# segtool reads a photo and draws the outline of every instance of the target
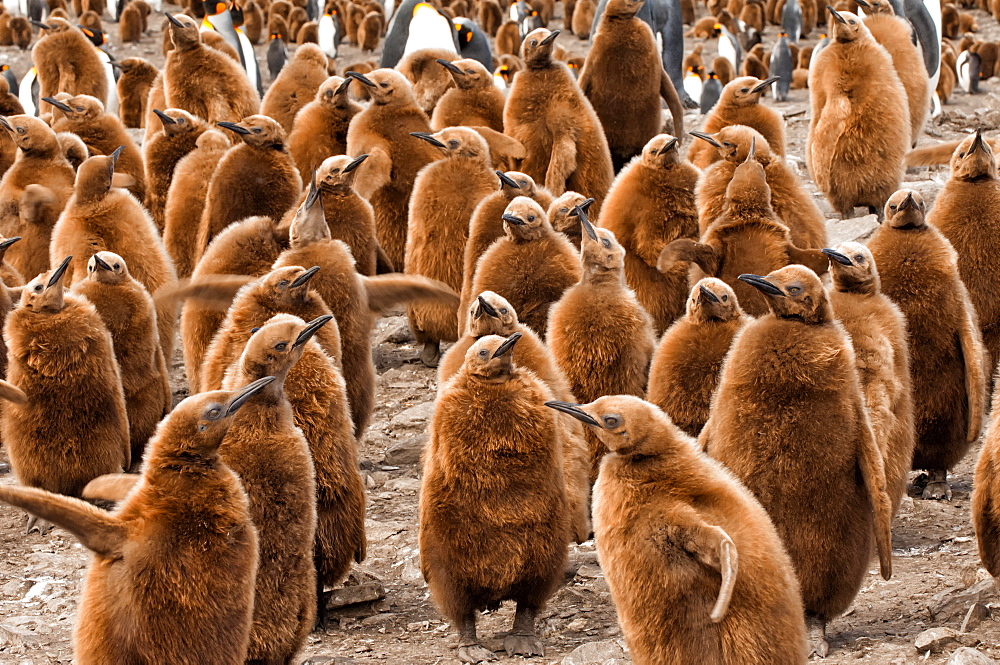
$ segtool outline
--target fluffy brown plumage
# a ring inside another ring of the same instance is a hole
[[[291,134],[296,116],[303,107],[314,100],[320,87],[328,79],[327,66],[327,58],[317,44],[304,44],[295,50],[294,57],[289,60],[267,90],[261,103],[261,115],[269,116],[279,123],[286,134]]]
[[[328,157],[346,154],[348,127],[353,117],[361,110],[361,106],[349,97],[349,85],[352,79],[333,76],[321,83],[313,100],[304,106],[295,117],[294,125],[288,137],[288,148],[303,178],[308,180]]]
[[[784,119],[772,109],[759,103],[764,91],[773,83],[774,79],[761,80],[754,77],[739,77],[726,84],[717,104],[710,112],[701,129],[702,133],[713,134],[730,125],[745,125],[754,129],[764,136],[772,150],[783,158],[785,153]],[[705,143],[695,142],[688,149],[688,159],[696,166],[703,169],[721,158],[713,147]]]
[[[119,102],[119,114],[124,125],[129,128],[139,128],[145,126],[145,117],[147,113],[147,103],[153,83],[159,73],[153,64],[141,58],[128,58],[118,61],[121,72],[117,85],[117,91]]]
[[[460,59],[453,62],[443,59],[437,62],[449,71],[456,86],[448,89],[435,106],[430,125],[435,131],[454,126],[485,126],[499,132],[503,131],[504,96],[494,83],[492,74],[479,61],[472,59]]]
[[[102,63],[94,46],[81,31],[64,18],[50,17],[45,23],[44,34],[32,49],[32,60],[36,68],[39,87],[39,98],[53,96],[61,91],[71,95],[84,94],[94,96],[103,103],[107,101],[108,91],[108,80]]]
[[[162,131],[156,132],[143,143],[143,154],[145,167],[146,193],[144,203],[158,229],[163,229],[165,221],[165,209],[169,190],[175,168],[180,159],[196,148],[198,137],[209,128],[206,122],[180,109],[169,108],[164,111],[154,107],[152,111],[159,120],[155,122],[162,127]],[[147,123],[147,133],[151,127]],[[152,103],[153,92],[150,97]]]

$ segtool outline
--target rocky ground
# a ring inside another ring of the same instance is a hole
[[[420,365],[403,316],[381,319],[372,336],[373,355],[378,370],[377,407],[371,426],[360,443],[361,463],[368,488],[368,557],[338,593],[329,628],[312,635],[301,660],[312,663],[454,664],[456,640],[449,626],[435,609],[420,575],[417,545],[417,497],[420,483],[418,457],[425,439],[436,390],[435,373]],[[969,511],[976,446],[952,474],[953,499],[943,503],[906,498],[894,525],[894,576],[883,582],[874,564],[852,608],[829,625],[831,652],[826,662],[838,665],[859,661],[882,665],[911,663],[972,664],[1000,662],[1000,600],[993,582],[979,564]],[[72,663],[71,633],[88,556],[71,536],[57,529],[45,535],[23,535],[24,514],[0,505],[0,665],[51,665]],[[621,665],[629,661],[592,541],[572,548],[565,580],[539,621],[547,656],[531,660],[538,664]],[[958,138],[980,126],[991,132],[1000,127],[1000,89],[996,79],[983,83],[981,96],[956,95],[942,116],[929,121],[921,144]],[[809,120],[807,91],[793,91],[789,101],[777,107],[788,117],[788,151],[803,177],[808,177],[802,160]],[[486,646],[499,650],[514,609],[506,606],[479,619]],[[112,36],[111,50],[120,58],[138,55],[162,63],[157,19],[154,32],[140,44],[123,46]],[[831,242],[866,237],[874,227],[874,217],[829,222]],[[948,175],[946,169],[907,173],[908,184],[932,198]],[[26,69],[29,55],[7,48],[0,55],[19,75]],[[997,40],[1000,29],[986,14],[976,12],[985,39]],[[182,362],[173,363],[176,399],[185,396]],[[568,34],[559,39],[573,54],[584,54],[585,43]],[[15,482],[0,452],[0,484]],[[700,126],[700,116],[692,111],[685,120],[689,129]],[[704,50],[714,56],[715,45],[711,41]],[[358,60],[348,52],[343,65]],[[765,37],[773,40],[775,27]]]

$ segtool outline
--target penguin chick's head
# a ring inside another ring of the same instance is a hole
[[[989,142],[983,140],[981,128],[975,135],[968,137],[961,142],[952,157],[951,162],[951,177],[962,181],[993,180],[997,179],[997,168],[995,156]]]
[[[347,108],[351,102],[348,92],[353,79],[349,77],[345,78],[337,76],[331,76],[322,83],[319,88],[315,100],[323,104],[336,108]]]
[[[765,277],[748,274],[739,275],[738,279],[756,288],[767,297],[768,304],[776,317],[786,319],[797,319],[809,324],[821,324],[834,320],[825,289],[816,273],[806,266],[793,264],[772,272]]]
[[[884,14],[895,15],[894,9],[891,3],[887,0],[856,0],[858,5],[862,7],[867,15]]]
[[[310,281],[320,269],[318,265],[307,269],[300,266],[287,266],[285,267],[277,268],[264,276],[259,284],[259,292],[264,300],[274,303],[301,303],[308,299]]]
[[[756,141],[751,139],[751,145],[745,160],[737,166],[726,190],[726,200],[728,211],[745,210],[766,214],[771,212],[770,195],[770,189],[767,183],[764,168],[756,159]]]
[[[193,18],[183,14],[172,14],[165,12],[168,22],[168,27],[171,40],[174,46],[179,52],[193,48],[201,44],[201,37],[198,22]]]
[[[453,62],[443,59],[437,59],[437,63],[447,69],[451,74],[457,87],[464,90],[475,89],[488,89],[494,85],[493,78],[486,68],[479,61],[472,59],[460,59]]]
[[[839,12],[828,5],[827,8],[831,15],[830,21],[831,29],[831,33],[836,41],[842,43],[847,43],[857,40],[870,33],[858,16],[849,12]]]
[[[288,314],[278,314],[270,319],[253,333],[243,351],[239,363],[244,379],[250,380],[267,376],[274,376],[279,380],[275,383],[282,383],[288,372],[301,357],[309,340],[324,326],[335,318],[329,314],[320,316],[307,324],[301,318]]]
[[[17,115],[8,117],[0,116],[0,125],[7,131],[18,148],[27,153],[42,153],[52,151],[58,148],[58,140],[55,133],[43,120],[27,115]]]
[[[322,162],[316,173],[316,182],[321,191],[335,193],[346,193],[352,189],[357,173],[357,168],[368,158],[366,153],[354,158],[344,155],[330,157]]]
[[[779,77],[774,76],[763,80],[750,76],[745,76],[731,80],[724,88],[720,98],[719,105],[724,106],[728,105],[745,106],[759,103],[763,94]]]
[[[417,132],[411,132],[411,136],[429,143],[436,148],[447,158],[453,157],[482,158],[489,162],[489,152],[488,145],[479,133],[472,129],[465,127],[449,127],[432,134]]]
[[[642,151],[642,161],[647,166],[655,168],[664,168],[679,163],[680,159],[680,155],[679,151],[680,143],[679,139],[668,134],[660,134],[651,138],[644,147]]]
[[[296,210],[289,229],[290,243],[291,247],[297,249],[332,238],[331,232],[325,216],[322,201],[315,178],[311,182],[307,193],[302,202]]]
[[[528,68],[544,68],[550,65],[552,61],[552,54],[556,37],[560,34],[560,31],[550,31],[545,28],[539,28],[527,34],[521,44],[520,55],[522,60]]]
[[[463,368],[470,376],[486,381],[501,382],[510,377],[513,366],[513,349],[523,333],[515,332],[506,338],[496,335],[489,335],[481,338],[473,344],[466,353]]]
[[[637,14],[644,4],[644,0],[608,0],[605,11],[605,15],[613,18],[624,19],[632,18]]]
[[[553,229],[566,235],[578,238],[582,235],[581,223],[575,212],[575,207],[589,200],[592,204],[593,199],[586,199],[583,195],[573,191],[567,191],[552,202],[547,213]]]
[[[855,242],[845,242],[832,249],[821,250],[830,259],[830,270],[834,288],[838,291],[860,293],[878,293],[880,284],[879,277],[873,256],[866,246]]]
[[[723,160],[735,163],[740,163],[745,161],[753,144],[756,160],[765,166],[769,164],[772,158],[772,154],[769,145],[762,135],[752,128],[744,125],[730,125],[722,129],[714,135],[701,132],[689,132],[695,137],[707,142],[714,147]]]
[[[71,255],[65,258],[60,265],[53,269],[39,275],[23,288],[21,298],[21,306],[34,313],[53,313],[61,311],[64,306],[64,280],[66,271],[72,259]]]
[[[50,17],[44,23],[39,25],[45,32],[45,36],[68,32],[74,29],[73,25],[67,20],[60,17]]]
[[[363,74],[351,71],[347,72],[347,76],[356,80],[365,85],[374,105],[406,104],[412,104],[414,100],[411,83],[400,73],[392,69],[376,69],[368,74]]]
[[[195,452],[203,454],[215,452],[226,434],[234,416],[247,401],[274,381],[274,377],[266,376],[233,391],[220,390],[200,393],[187,398],[177,405],[164,420],[153,443],[152,455],[174,455],[187,452]],[[168,451],[165,446],[171,447]]]
[[[665,431],[672,431],[676,438],[690,446],[690,440],[683,436],[661,410],[637,397],[629,395],[602,396],[590,404],[574,404],[558,401],[551,401],[544,403],[549,407],[575,418],[592,429],[611,454],[626,455],[650,452],[646,444],[661,440]]]
[[[201,120],[184,110],[175,108],[169,108],[165,110],[153,109],[153,113],[160,119],[164,133],[169,137],[181,136],[187,134],[197,131],[202,123]]]
[[[502,216],[506,236],[515,242],[521,242],[533,240],[541,237],[545,234],[546,215],[539,204],[530,198],[519,196],[514,199],[506,208]]]
[[[111,189],[114,183],[114,171],[116,163],[122,152],[123,147],[119,147],[110,155],[96,155],[87,159],[78,169],[75,183],[74,194],[78,201],[88,201],[103,198]]]
[[[921,194],[914,190],[900,189],[888,198],[884,210],[884,224],[896,229],[919,229],[925,227],[925,204]]]
[[[735,293],[731,287],[723,281],[716,278],[703,278],[692,288],[686,307],[687,318],[693,322],[702,323],[713,321],[720,322],[725,322],[744,315]]]
[[[470,305],[468,321],[468,334],[478,338],[488,335],[501,335],[506,337],[516,331],[518,320],[516,312],[511,304],[500,295],[492,291],[484,291],[478,295],[476,300]]]
[[[617,241],[613,232],[607,229],[595,228],[590,222],[583,206],[577,206],[575,211],[583,230],[581,244],[581,262],[585,277],[589,282],[598,279],[604,280],[608,276],[623,277],[625,251]]]
[[[268,116],[262,115],[252,115],[237,123],[231,122],[220,122],[216,124],[235,133],[249,146],[280,150],[284,148],[286,137],[284,130],[278,122]]]
[[[73,121],[81,121],[88,120],[102,116],[104,113],[104,106],[102,102],[96,98],[89,95],[78,95],[74,96],[64,96],[62,100],[50,97],[41,98],[42,100],[57,108],[64,113],[66,117]]]
[[[519,172],[513,171],[509,171],[505,173],[501,171],[495,171],[500,181],[500,191],[504,193],[508,201],[510,201],[519,196],[533,197],[536,192],[536,185],[533,179],[529,175]]]
[[[123,283],[129,276],[127,265],[124,259],[117,254],[107,251],[102,251],[93,255],[89,260],[87,266],[88,278],[96,282],[113,285]]]

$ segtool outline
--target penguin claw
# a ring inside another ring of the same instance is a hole
[[[33,515],[29,515],[25,527],[25,535],[29,535],[33,532],[36,532],[40,535],[44,535],[53,528],[54,525],[45,520],[40,519]]]
[[[826,640],[825,629],[825,622],[815,617],[807,617],[809,653],[807,657],[811,659],[815,656],[824,660],[829,652],[829,645]]]
[[[497,660],[496,654],[478,644],[473,644],[459,647],[457,656],[461,662],[474,664],[477,663]]]
[[[925,500],[942,500],[951,501],[952,497],[952,492],[947,482],[929,482],[921,494],[921,498]]]
[[[504,640],[504,648],[509,658],[516,655],[531,656],[544,656],[544,648],[540,641],[533,635],[521,635],[509,634]]]
[[[438,342],[425,342],[420,353],[420,359],[423,364],[430,368],[437,368],[440,357],[440,346]]]

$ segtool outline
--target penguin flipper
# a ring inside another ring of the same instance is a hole
[[[861,440],[858,453],[858,463],[873,511],[873,525],[882,578],[886,580],[890,579],[892,574],[892,550],[891,537],[892,503],[887,491],[884,463],[866,411],[863,399],[859,399],[856,409],[856,417],[861,429]]]
[[[392,168],[392,159],[389,152],[379,144],[375,146],[357,150],[357,154],[368,153],[368,158],[358,168],[358,175],[355,180],[355,188],[358,193],[367,200],[372,194],[387,184],[390,180]]]
[[[545,179],[545,185],[554,198],[563,194],[566,189],[566,181],[577,170],[577,149],[576,144],[572,136],[566,134],[553,141],[550,158]]]
[[[788,242],[787,251],[791,263],[804,265],[814,271],[818,275],[823,275],[829,270],[829,259],[820,250],[812,249],[801,249]]]
[[[396,272],[395,268],[391,260],[388,256],[385,251],[380,245],[376,244],[376,275],[382,275]]]
[[[136,474],[119,473],[115,474],[105,474],[90,481],[84,488],[81,494],[84,499],[101,500],[119,502],[125,498],[139,482],[142,477]]]
[[[15,386],[5,381],[0,380],[0,399],[11,402],[18,405],[23,405],[28,401],[25,393]]]
[[[914,166],[929,166],[947,164],[960,143],[959,141],[941,143],[931,146],[911,150],[905,157],[904,162],[905,166],[909,167]]]
[[[120,550],[127,537],[125,526],[113,515],[79,499],[53,493],[40,489],[21,486],[2,486],[0,490],[0,501],[23,509],[35,516],[59,526],[72,534],[88,549],[98,554],[106,556],[111,555]]]
[[[176,283],[165,286],[157,290],[153,295],[154,304],[158,308],[187,299],[198,299],[201,306],[212,307],[224,311],[228,309],[239,290],[257,278],[250,276],[242,275],[208,274],[187,280],[180,280]]]
[[[516,139],[486,126],[469,126],[481,135],[487,143],[494,168],[504,171],[515,170],[520,163],[526,156],[526,151],[522,143]]]
[[[395,306],[416,301],[435,301],[456,307],[459,303],[459,295],[444,282],[416,275],[393,273],[371,277],[361,277],[368,295],[368,307],[371,312],[379,314]]]
[[[972,442],[977,439],[981,431],[985,414],[987,395],[987,354],[982,339],[980,326],[974,311],[970,311],[965,318],[959,331],[959,337],[965,366],[968,418],[967,441]],[[964,302],[969,302],[967,293]]]
[[[660,95],[666,103],[672,117],[673,131],[673,135],[679,137],[683,136],[684,132],[684,113],[682,104],[677,91],[672,81],[665,71],[661,69],[660,88]]]
[[[719,257],[716,251],[712,246],[689,239],[679,239],[670,243],[661,253],[657,262],[657,268],[661,273],[669,270],[675,262],[684,262],[695,263],[708,276],[715,276],[718,270]]]

